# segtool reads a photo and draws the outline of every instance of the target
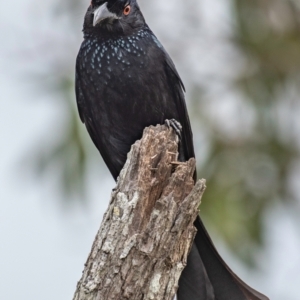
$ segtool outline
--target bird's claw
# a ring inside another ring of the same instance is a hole
[[[182,133],[182,125],[177,120],[173,119],[167,119],[166,118],[165,123],[168,127],[173,129],[178,137],[179,139],[180,142],[182,137],[181,131]]]

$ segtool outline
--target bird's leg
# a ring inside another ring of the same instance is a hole
[[[165,122],[165,123],[169,128],[173,128],[173,129],[178,137],[179,139],[179,141],[181,141],[182,133],[181,135],[182,129],[182,125],[178,121],[174,119],[169,119],[171,120],[166,119]]]
[[[181,143],[182,133],[181,135],[182,129],[182,125],[177,120],[173,119],[169,120],[167,119],[166,118],[165,123],[168,127],[173,129],[175,132],[179,140],[179,143]],[[173,161],[173,159],[170,163],[173,165],[174,171],[178,165],[184,164],[183,162]],[[177,158],[177,154],[175,158],[176,160]],[[176,153],[171,153],[174,154]]]

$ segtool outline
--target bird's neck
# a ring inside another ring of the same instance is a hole
[[[112,31],[108,29],[110,28],[101,28],[101,27],[96,29],[94,28],[91,30],[83,30],[84,35],[84,39],[90,39],[97,40],[100,42],[104,42],[108,40],[112,40],[123,39],[121,38],[137,35],[141,33],[142,32],[148,32],[149,30],[148,26],[145,24],[143,27],[135,28],[127,32],[121,31]]]

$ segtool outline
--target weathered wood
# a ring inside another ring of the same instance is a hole
[[[202,195],[205,189],[205,180],[199,180],[194,187],[193,175],[195,167],[195,160],[191,159],[187,162],[176,165],[178,144],[177,137],[173,130],[164,125],[155,127],[151,126],[144,130],[143,138],[133,145],[115,188],[112,193],[110,203],[96,237],[74,296],[73,300],[102,300],[127,299],[134,300],[139,299],[172,300],[178,287],[178,280],[185,265],[190,248],[196,231],[192,224],[197,215]]]

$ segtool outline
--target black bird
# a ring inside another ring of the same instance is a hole
[[[182,134],[179,151],[179,158],[183,161],[195,156],[194,151],[192,133],[183,93],[184,87],[182,82],[171,59],[145,21],[136,0],[93,0],[86,13],[83,27],[84,39],[79,52],[76,63],[76,96],[80,118],[85,125],[94,143],[100,152],[113,177],[116,180],[126,160],[127,153],[134,142],[141,138],[144,128],[150,125],[163,124],[166,119],[176,119],[182,126]],[[194,223],[198,230],[186,267],[181,275],[177,297],[181,300],[259,300],[268,298],[249,287],[234,274],[222,259],[215,248],[199,216]]]

